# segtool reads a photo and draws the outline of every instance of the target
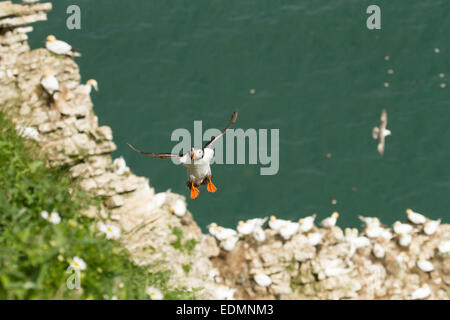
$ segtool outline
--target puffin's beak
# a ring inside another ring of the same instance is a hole
[[[192,154],[191,159],[192,162],[194,159],[195,154]]]

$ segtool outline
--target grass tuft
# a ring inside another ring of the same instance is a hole
[[[67,168],[51,169],[45,166],[45,159],[36,158],[39,148],[34,141],[24,139],[18,135],[13,124],[0,111],[0,299],[149,299],[145,291],[148,286],[156,286],[164,293],[165,299],[195,299],[195,292],[186,288],[176,289],[168,287],[170,271],[151,273],[144,267],[137,266],[131,262],[129,253],[116,240],[107,240],[95,226],[96,221],[81,215],[81,211],[92,205],[98,205],[99,200],[92,199],[75,186],[68,175]],[[86,264],[86,269],[81,271],[80,290],[70,290],[65,282],[75,273],[67,271],[73,257],[80,257]],[[58,224],[54,224],[41,216],[41,211],[57,212],[62,220]]]

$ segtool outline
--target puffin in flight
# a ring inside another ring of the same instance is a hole
[[[212,176],[210,165],[214,155],[214,151],[211,147],[213,143],[222,137],[225,133],[235,122],[237,119],[238,113],[236,110],[232,115],[230,122],[225,129],[223,129],[221,133],[214,137],[207,143],[205,144],[203,148],[193,147],[186,153],[184,155],[180,155],[168,153],[152,153],[140,151],[130,144],[127,143],[132,150],[150,157],[160,158],[164,159],[177,158],[183,166],[187,168],[188,181],[187,186],[190,190],[190,195],[191,199],[197,198],[199,194],[198,186],[207,185],[207,191],[213,193],[217,190],[211,180]]]
[[[387,113],[385,109],[383,109],[381,114],[380,125],[379,127],[374,127],[372,131],[372,135],[374,139],[378,139],[379,141],[377,148],[378,151],[380,155],[384,155],[385,145],[385,137],[391,135],[391,131],[386,128],[387,126]]]

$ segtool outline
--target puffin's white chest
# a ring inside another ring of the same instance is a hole
[[[202,159],[191,161],[188,156],[187,159],[181,158],[181,162],[187,169],[187,173],[189,180],[197,184],[201,184],[205,178],[211,176],[211,172],[210,163],[213,157],[214,153],[213,149],[205,148],[204,151],[204,155]]]
[[[202,183],[204,179],[208,176],[211,176],[211,172],[210,165],[209,163],[204,163],[202,164],[186,165],[188,174],[189,180],[194,182],[198,184]]]

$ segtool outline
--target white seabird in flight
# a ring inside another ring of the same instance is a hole
[[[139,153],[152,157],[165,159],[176,158],[187,168],[188,178],[187,186],[191,191],[190,195],[191,199],[197,198],[199,194],[198,186],[207,185],[207,191],[213,193],[217,190],[211,180],[212,176],[210,165],[214,155],[214,151],[211,147],[212,144],[224,135],[227,130],[234,124],[237,119],[238,113],[236,110],[232,115],[230,122],[224,130],[218,135],[210,140],[203,148],[193,147],[184,155],[180,155],[168,153],[154,153],[144,152],[137,149],[130,144],[127,143],[130,148]]]
[[[80,57],[81,55],[80,53],[73,50],[72,46],[65,42],[61,40],[57,40],[55,36],[53,35],[49,35],[46,39],[46,48],[51,52],[58,55],[66,55],[72,57]]]
[[[386,128],[387,126],[387,113],[385,109],[383,109],[381,115],[380,122],[380,126],[378,127],[374,127],[372,131],[372,135],[374,139],[378,139],[379,141],[377,148],[378,151],[380,155],[384,155],[385,145],[385,137],[391,135],[391,131]]]

